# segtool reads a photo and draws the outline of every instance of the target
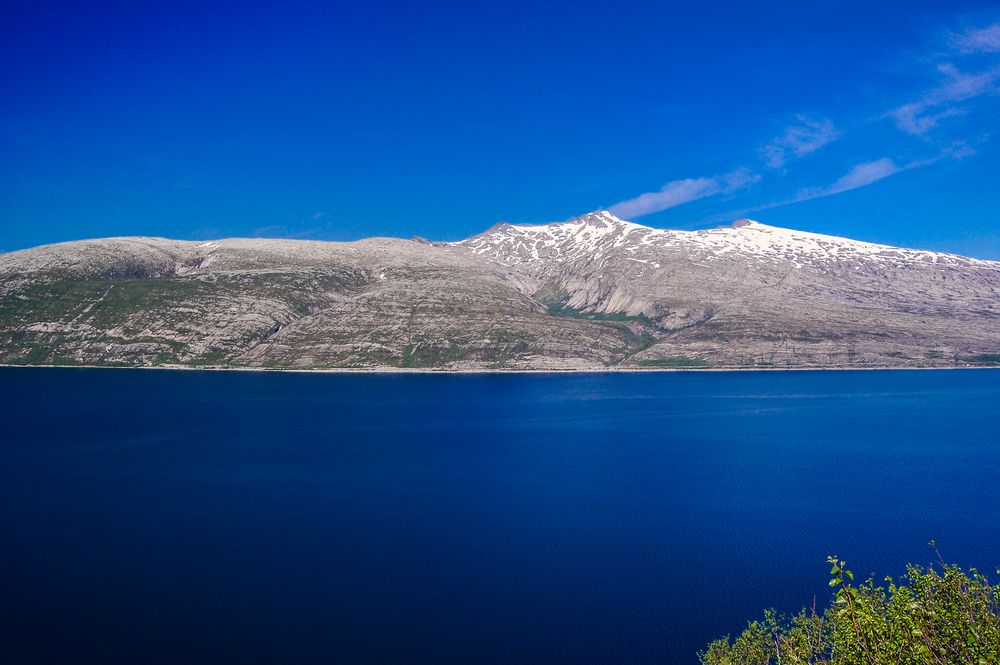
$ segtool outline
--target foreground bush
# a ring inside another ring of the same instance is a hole
[[[853,585],[853,575],[837,557],[830,557],[831,575],[830,586],[836,588],[833,604],[821,615],[814,610],[804,610],[792,617],[781,617],[772,611],[766,612],[762,621],[753,621],[734,641],[727,638],[716,640],[699,656],[703,665],[788,665],[807,664],[848,665],[995,665],[1000,664],[1000,586],[991,586],[987,579],[975,570],[964,572],[957,566],[944,564],[926,569],[910,565],[905,576],[897,582],[888,577],[879,585],[871,579],[860,585]]]

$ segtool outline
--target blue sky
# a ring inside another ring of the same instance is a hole
[[[781,226],[1000,259],[1000,15],[995,2],[913,2],[625,3],[245,3],[59,2],[7,0],[0,9],[0,250],[106,235],[154,235],[191,239],[251,235],[346,240],[372,235],[457,239],[479,232],[499,220],[521,223],[556,221],[602,207],[651,226],[692,229],[718,225],[746,216]]]

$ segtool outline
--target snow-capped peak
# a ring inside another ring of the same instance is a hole
[[[608,225],[623,224],[628,223],[606,210],[597,210],[578,217],[569,222],[580,222],[597,225]]]
[[[578,260],[601,261],[615,254],[634,260],[666,264],[667,254],[674,256],[679,252],[693,259],[704,260],[741,255],[754,260],[786,264],[796,267],[811,265],[826,269],[832,263],[871,261],[904,265],[916,262],[938,264],[995,264],[942,253],[900,248],[827,235],[793,230],[767,225],[751,219],[740,219],[727,226],[697,231],[659,229],[623,220],[605,210],[598,210],[564,222],[535,225],[498,224],[482,234],[454,244],[507,266],[542,268],[539,264],[559,263]]]

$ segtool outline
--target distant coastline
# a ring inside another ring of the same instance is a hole
[[[769,372],[848,371],[931,371],[1000,369],[1000,365],[973,365],[910,367],[888,366],[855,367],[833,366],[793,367],[668,367],[565,369],[516,369],[494,368],[461,369],[439,368],[396,368],[392,367],[354,368],[282,368],[205,366],[163,365],[125,366],[124,365],[22,364],[0,363],[0,368],[87,369],[128,370],[155,370],[209,372],[301,373],[310,374],[427,374],[450,375],[485,374],[632,374],[655,373],[720,373]]]
[[[1000,365],[1000,264],[947,254],[892,247],[743,221],[707,231],[669,231],[621,220],[602,210],[569,221],[537,225],[501,224],[457,243],[432,243],[375,237],[350,243],[235,238],[204,243],[140,237],[99,239],[59,244],[0,255],[0,362],[11,364],[304,370],[308,371],[492,373],[806,369],[963,367]]]

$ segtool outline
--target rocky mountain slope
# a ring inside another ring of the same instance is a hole
[[[65,243],[0,255],[0,362],[16,364],[85,364],[285,367],[582,369],[664,367],[950,366],[1000,362],[1000,263],[931,252],[903,249],[783,229],[744,220],[729,227],[696,232],[659,230],[623,221],[602,210],[565,223],[530,226],[502,224],[457,244],[374,238],[348,243],[233,238],[204,243],[148,238],[116,238]]]

